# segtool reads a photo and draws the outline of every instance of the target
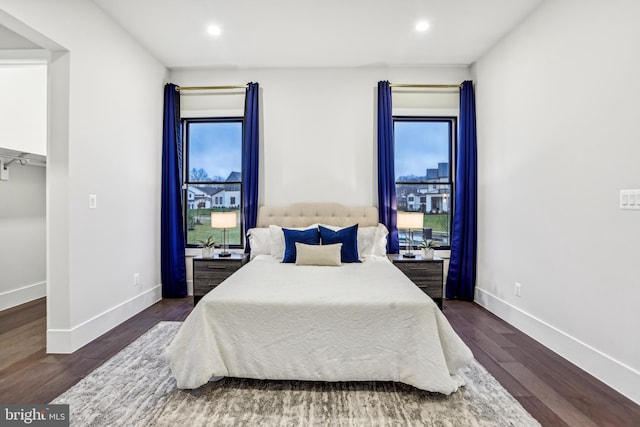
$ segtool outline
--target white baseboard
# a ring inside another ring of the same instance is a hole
[[[65,354],[72,353],[118,325],[128,319],[162,299],[162,295],[161,284],[150,289],[70,329],[63,330],[59,329],[47,329],[47,353],[60,353]]]
[[[573,337],[513,305],[482,289],[476,287],[475,294],[475,302],[531,337],[633,401],[640,404],[640,372],[611,357],[597,349]]]
[[[1,293],[0,294],[0,311],[20,305],[46,296],[46,282],[41,282]]]

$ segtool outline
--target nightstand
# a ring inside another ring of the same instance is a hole
[[[213,289],[232,274],[244,265],[249,259],[249,254],[233,253],[228,257],[220,257],[217,253],[211,258],[203,258],[200,256],[193,258],[193,276],[194,306],[207,293]]]
[[[398,268],[424,292],[434,300],[441,310],[443,307],[443,269],[444,264],[443,259],[436,257],[431,260],[424,259],[421,255],[416,254],[415,258],[404,258],[398,254],[392,254],[387,257]]]

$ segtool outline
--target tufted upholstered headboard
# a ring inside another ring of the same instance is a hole
[[[379,221],[377,208],[370,206],[355,207],[342,205],[337,203],[298,203],[287,206],[277,207],[263,206],[259,208],[257,220],[257,227],[267,227],[270,225],[276,225],[284,227],[302,227],[317,223],[338,226],[347,226],[358,223],[360,227],[371,226],[376,226]]]

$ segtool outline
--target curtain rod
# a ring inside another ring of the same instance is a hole
[[[178,86],[177,85],[176,90],[181,91],[186,90],[184,91],[193,90],[213,90],[236,89],[245,89],[249,86],[247,85],[230,85],[228,86],[200,86],[184,87]]]
[[[459,89],[463,86],[460,84],[456,85],[442,84],[390,84],[389,86],[392,88],[443,88],[441,89],[448,88],[454,88]]]

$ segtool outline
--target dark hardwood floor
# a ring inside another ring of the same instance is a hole
[[[544,426],[640,426],[640,407],[619,393],[481,307],[477,304],[459,301],[446,301],[444,312],[453,327],[471,349],[475,357],[522,405],[531,414]]]
[[[44,298],[0,312],[0,403],[48,403],[117,353],[161,320],[184,320],[194,306],[192,298],[162,300],[93,341],[72,354],[66,355],[47,355],[45,349],[46,325],[46,303]]]
[[[640,407],[631,401],[474,303],[455,301],[445,301],[445,314],[454,328],[471,349],[480,363],[544,426],[640,426]],[[45,354],[46,313],[45,300],[41,299],[0,312],[0,403],[47,403],[69,388],[161,320],[183,320],[192,309],[192,298],[162,300],[70,355],[49,355]]]

